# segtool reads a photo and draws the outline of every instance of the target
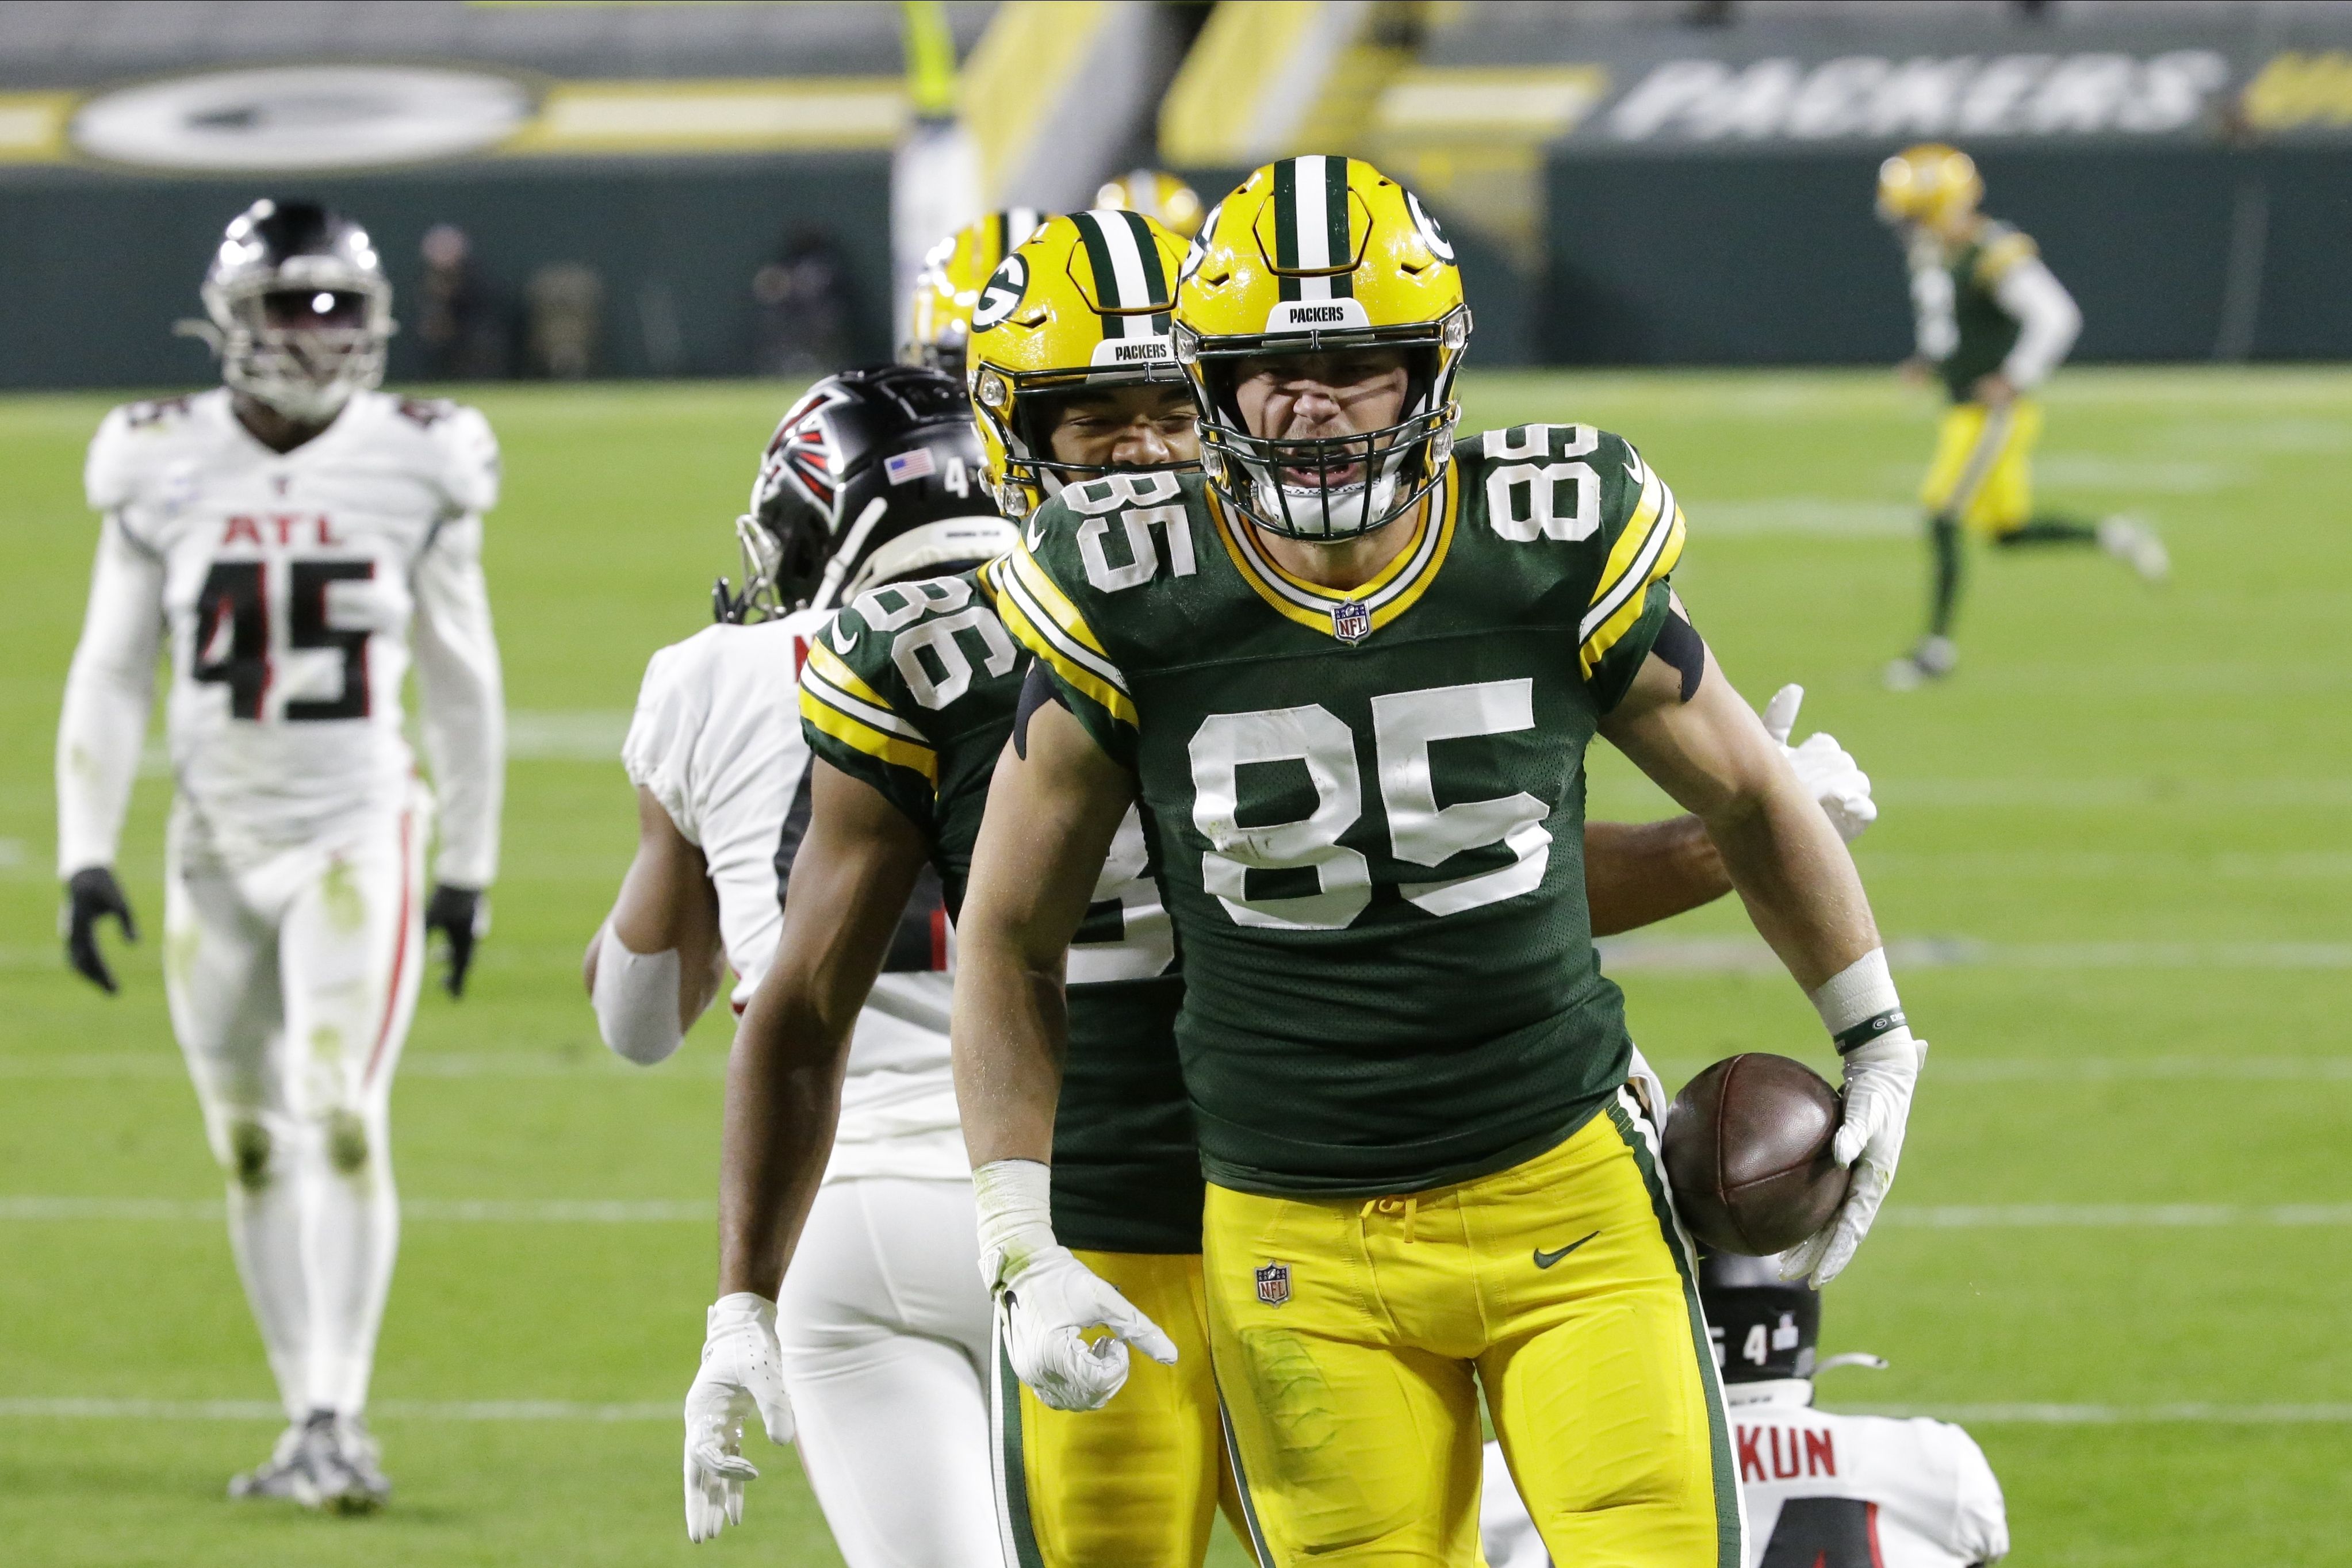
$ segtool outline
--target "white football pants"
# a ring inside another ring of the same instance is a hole
[[[803,1463],[848,1568],[1000,1568],[985,1369],[989,1365],[990,1305],[978,1271],[975,1204],[969,1181],[862,1177],[826,1183],[815,1199],[781,1291],[777,1324]]]
[[[420,788],[407,810],[362,829],[260,856],[226,856],[188,809],[175,809],[167,839],[164,967],[171,1016],[195,1085],[212,1149],[226,1175],[229,1230],[239,1271],[289,1419],[319,1408],[356,1415],[365,1405],[374,1346],[397,1249],[398,1214],[388,1146],[388,1088],[414,1012],[424,956],[422,877],[430,805]]]

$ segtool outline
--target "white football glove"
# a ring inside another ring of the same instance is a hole
[[[741,1523],[744,1481],[757,1478],[759,1470],[740,1453],[745,1421],[756,1412],[772,1443],[785,1446],[793,1441],[795,1425],[782,1381],[782,1358],[775,1330],[776,1304],[748,1291],[726,1296],[708,1309],[706,1342],[699,1368],[685,1401],[684,1502],[688,1540],[697,1543],[716,1537],[726,1525]]]
[[[1874,821],[1878,811],[1871,792],[1871,781],[1853,758],[1827,732],[1816,732],[1797,747],[1788,745],[1803,695],[1801,685],[1784,685],[1767,705],[1762,716],[1769,734],[1780,745],[1803,788],[1817,800],[1843,841],[1852,842]]]
[[[1909,1110],[1927,1045],[1899,1027],[1844,1056],[1844,1115],[1832,1145],[1833,1159],[1853,1171],[1849,1194],[1824,1228],[1781,1257],[1781,1271],[1784,1279],[1805,1277],[1815,1290],[1833,1280],[1852,1260],[1892,1184],[1900,1157]]]
[[[1129,1372],[1130,1345],[1165,1365],[1176,1363],[1178,1349],[1165,1333],[1055,1239],[1050,1222],[1050,1167],[1032,1160],[998,1160],[982,1166],[973,1175],[979,1208],[981,1271],[995,1300],[998,1328],[1015,1375],[1050,1408],[1077,1412],[1100,1408],[1121,1388]],[[1090,1343],[1085,1335],[1099,1329],[1103,1335]]]

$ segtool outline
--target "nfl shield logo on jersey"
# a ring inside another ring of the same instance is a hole
[[[1273,1262],[1253,1270],[1258,1300],[1265,1304],[1277,1307],[1286,1303],[1291,1295],[1290,1270],[1286,1263]]]
[[[1371,619],[1368,607],[1360,601],[1349,601],[1333,606],[1331,612],[1333,635],[1341,643],[1352,645],[1369,635],[1371,629]]]

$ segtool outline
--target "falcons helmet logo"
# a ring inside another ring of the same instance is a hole
[[[788,412],[774,433],[763,457],[759,501],[774,493],[777,486],[789,481],[816,507],[829,515],[834,507],[839,484],[839,456],[825,416],[831,409],[851,402],[847,393],[829,380],[810,392]]]

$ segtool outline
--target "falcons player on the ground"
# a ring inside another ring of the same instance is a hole
[[[265,1464],[230,1482],[230,1493],[362,1512],[390,1492],[362,1416],[398,1238],[388,1143],[388,1088],[415,1005],[427,929],[446,937],[449,993],[460,994],[495,866],[504,742],[500,674],[480,559],[482,519],[499,487],[495,438],[475,410],[380,394],[391,297],[375,249],[360,226],[311,203],[259,201],[228,226],[202,287],[227,385],[205,394],[118,408],[101,424],[87,460],[88,499],[104,517],[86,622],[66,686],[56,766],[68,961],[98,987],[116,990],[95,931],[109,915],[135,940],[131,909],[111,869],[152,696],[158,638],[168,632],[173,671],[167,725],[176,791],[165,852],[164,977],[170,1010],[226,1182],[233,1249],[291,1424]],[[439,841],[429,903],[420,886],[435,808],[402,735],[401,686],[413,657],[421,682],[424,738],[438,794]]]
[[[2003,1494],[1980,1448],[1964,1430],[1948,1423],[1831,1413],[1811,1408],[1814,1374],[1836,1364],[1885,1364],[1874,1355],[1845,1354],[1815,1365],[1821,1299],[1809,1285],[1781,1279],[1778,1260],[1702,1253],[1699,1288],[1725,1387],[1748,1531],[1747,1568],[1961,1568],[1997,1562],[2010,1551]],[[1494,1568],[1549,1568],[1545,1550],[1513,1485],[1497,1443],[1487,1444],[1481,1526],[1485,1552]]]
[[[669,1056],[732,966],[739,1011],[776,954],[784,883],[811,815],[808,762],[796,695],[808,641],[844,603],[881,582],[960,570],[1009,549],[1016,533],[992,507],[962,386],[930,369],[894,365],[822,380],[785,416],[765,451],[748,516],[739,521],[749,580],[739,596],[719,585],[717,624],[652,656],[623,755],[637,797],[640,843],[611,914],[590,945],[584,975],[604,1040],[619,1054],[647,1064]],[[916,890],[887,963],[856,1024],[835,1142],[778,1314],[784,1385],[801,1423],[803,1459],[844,1557],[853,1566],[994,1563],[986,1396],[989,1305],[976,1281],[976,1218],[950,1071],[946,919],[936,877]],[[779,1404],[768,1425],[779,1442],[791,1437],[792,1414]]]

